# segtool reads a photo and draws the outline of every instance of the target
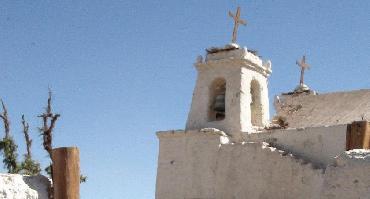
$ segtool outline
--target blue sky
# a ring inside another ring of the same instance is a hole
[[[34,140],[33,153],[46,166],[47,155],[41,148],[41,140],[36,129],[42,124],[36,116],[44,110],[49,86],[54,91],[54,110],[62,115],[58,121],[54,136],[54,146],[78,146],[81,151],[81,169],[88,177],[88,182],[81,186],[81,198],[140,198],[145,199],[154,198],[158,143],[155,132],[161,130],[184,128],[191,101],[196,75],[193,64],[198,54],[205,54],[204,49],[213,46],[221,46],[231,41],[232,21],[226,13],[230,10],[235,11],[238,4],[242,8],[242,17],[248,21],[248,25],[239,29],[238,44],[258,51],[261,56],[272,61],[273,73],[269,80],[270,102],[274,95],[292,90],[299,81],[299,70],[295,63],[303,54],[307,54],[307,61],[312,67],[306,74],[306,83],[317,92],[326,92],[370,88],[370,1],[298,1],[294,0],[238,1],[191,0],[185,1],[63,1],[0,1],[0,96],[7,104],[12,122],[12,134],[19,145],[19,154],[25,152],[20,123],[20,114],[25,114],[30,123]]]

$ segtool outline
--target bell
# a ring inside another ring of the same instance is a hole
[[[214,107],[213,105],[213,110],[217,112],[225,112],[225,94],[220,94],[216,96],[215,98]]]

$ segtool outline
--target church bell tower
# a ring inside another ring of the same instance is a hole
[[[271,61],[263,63],[256,53],[245,48],[241,48],[235,44],[229,44],[222,48],[208,48],[205,60],[199,57],[195,66],[198,73],[196,85],[193,95],[191,107],[186,126],[186,130],[191,130],[207,128],[217,128],[237,139],[241,137],[241,132],[251,133],[268,124],[269,120],[269,105],[267,79],[271,72]]]
[[[269,122],[269,114],[268,83],[267,79],[271,72],[271,61],[263,62],[258,55],[256,51],[249,50],[245,47],[241,48],[236,42],[238,24],[246,25],[246,21],[240,19],[240,7],[238,7],[235,15],[229,11],[229,16],[233,18],[234,22],[234,27],[232,37],[232,43],[220,48],[208,48],[205,60],[200,56],[195,64],[198,73],[196,85],[193,95],[191,107],[186,126],[186,130],[199,130],[205,128],[215,128],[223,131],[227,134],[231,136],[233,140],[240,140],[243,132],[250,133],[254,132],[266,126]]]

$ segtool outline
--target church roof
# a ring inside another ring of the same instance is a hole
[[[343,124],[352,123],[350,122],[366,119],[370,119],[370,89],[366,89],[362,90],[358,90],[346,92],[338,92],[315,95],[307,93],[293,94],[284,94],[278,97],[276,97],[275,102],[276,115],[284,119],[288,124],[288,128],[294,128],[316,126],[325,126]]]

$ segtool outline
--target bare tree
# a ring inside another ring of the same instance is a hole
[[[52,108],[51,104],[52,100],[52,93],[50,89],[49,91],[49,95],[46,108],[45,113],[42,114],[38,116],[38,117],[42,118],[43,122],[43,126],[44,127],[40,128],[41,135],[43,136],[43,145],[44,149],[48,152],[50,158],[52,158],[52,133],[55,126],[55,124],[57,120],[60,116],[60,114],[56,114],[52,113]]]
[[[39,174],[41,170],[40,168],[40,164],[34,160],[32,158],[31,148],[32,144],[32,140],[30,139],[29,132],[29,125],[25,120],[25,118],[23,114],[22,117],[22,121],[23,131],[25,139],[27,149],[27,153],[25,154],[25,158],[21,165],[21,173],[29,175],[35,175]]]
[[[0,117],[3,121],[5,134],[4,138],[0,141],[0,151],[3,151],[4,158],[3,161],[4,165],[8,170],[9,173],[18,173],[19,169],[19,166],[17,162],[17,156],[18,158],[17,150],[17,146],[14,141],[10,134],[10,122],[8,116],[8,111],[2,99],[1,102],[3,111],[0,115]]]
[[[51,106],[52,100],[52,93],[50,89],[49,90],[47,103],[47,107],[45,108],[45,112],[38,116],[38,117],[42,118],[43,124],[43,125],[40,129],[41,134],[43,137],[43,145],[44,149],[48,152],[51,162],[49,166],[45,168],[45,170],[50,176],[53,181],[53,176],[52,155],[52,135],[55,124],[57,120],[60,116],[60,114],[54,114],[52,111],[52,104]],[[54,189],[51,185],[51,187],[49,187],[49,197],[50,199],[54,198]]]

